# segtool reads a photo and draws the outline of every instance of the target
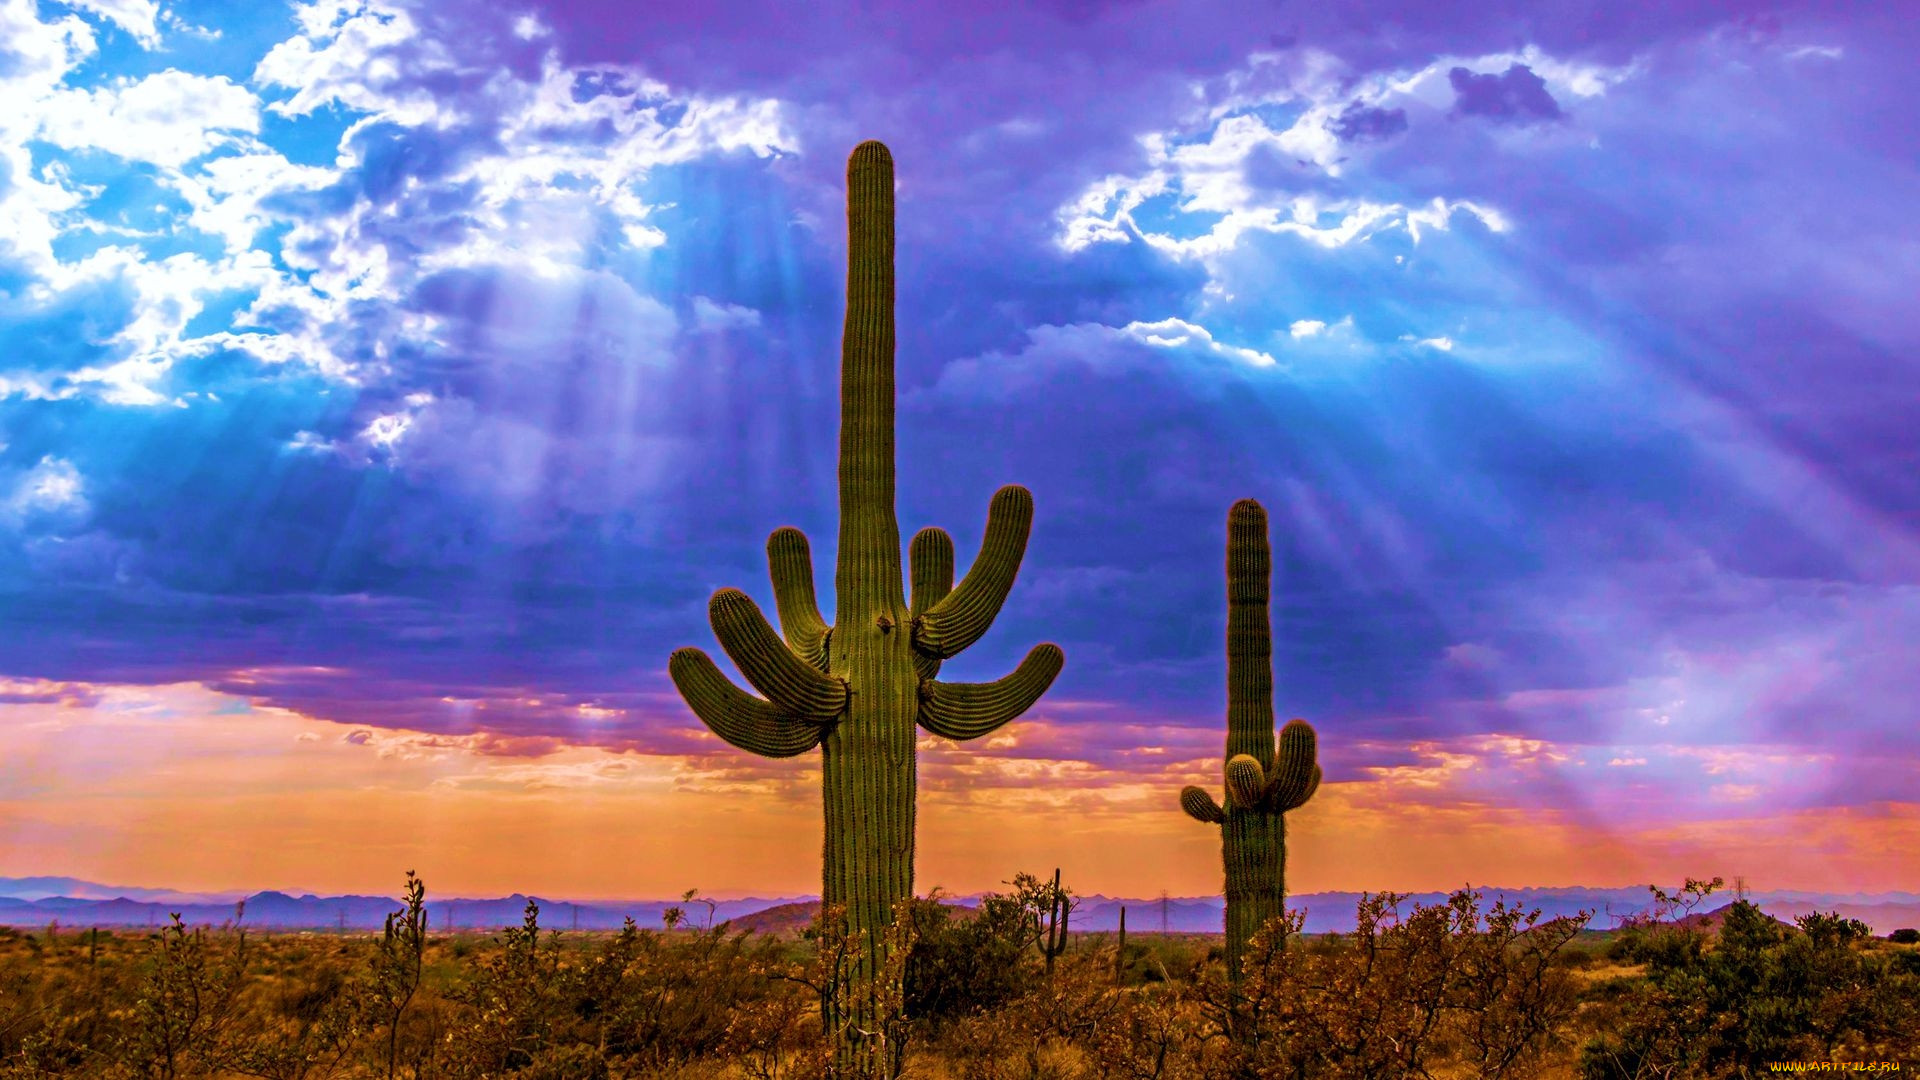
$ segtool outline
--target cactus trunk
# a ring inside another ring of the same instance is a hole
[[[1223,808],[1198,786],[1182,789],[1181,805],[1191,817],[1221,826],[1226,902],[1226,957],[1230,981],[1241,981],[1246,945],[1261,927],[1285,912],[1285,812],[1303,804],[1317,789],[1321,777],[1314,730],[1302,720],[1293,720],[1282,730],[1276,751],[1272,702],[1271,631],[1269,614],[1271,559],[1265,510],[1254,500],[1240,500],[1229,511],[1226,566],[1228,602],[1227,636],[1228,694],[1225,774],[1227,799]]]
[[[821,746],[824,815],[822,907],[844,909],[843,924],[825,929],[849,937],[851,948],[822,1005],[838,1077],[893,1077],[899,1072],[904,1048],[898,989],[890,986],[888,929],[897,903],[912,896],[916,798],[916,725],[953,740],[982,736],[1024,712],[1043,693],[1064,663],[1058,646],[1041,644],[1009,676],[991,683],[944,683],[935,678],[941,663],[983,635],[1013,584],[1031,523],[1031,496],[1013,484],[994,494],[979,558],[955,587],[952,541],[941,529],[922,529],[911,545],[912,597],[903,596],[900,540],[894,505],[894,223],[892,158],[884,145],[869,141],[854,149],[848,164],[849,267],[843,345],[835,624],[828,628],[816,608],[809,544],[797,529],[780,528],[769,537],[768,552],[784,643],[745,594],[727,588],[715,593],[709,610],[717,638],[764,700],[736,689],[701,650],[676,651],[669,670],[691,709],[722,739],[755,753],[784,758]]]

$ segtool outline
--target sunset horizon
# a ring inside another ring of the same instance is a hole
[[[1743,17],[1706,3],[1587,19],[1513,6],[1382,4],[1372,21],[1292,11],[1251,33],[1226,5],[1057,2],[988,17],[919,12],[867,37],[860,12],[829,5],[803,20],[755,0],[637,18],[602,0],[501,7],[464,0],[331,0],[249,7],[203,0],[0,0],[0,196],[0,872],[201,892],[397,895],[410,870],[437,896],[536,894],[580,901],[822,894],[822,752],[767,758],[726,744],[692,713],[667,672],[676,648],[699,647],[743,687],[709,620],[715,590],[736,588],[772,616],[767,543],[778,527],[805,532],[824,619],[834,621],[850,150],[870,138],[891,147],[898,333],[891,374],[899,544],[938,524],[967,572],[1002,484],[1031,490],[1032,533],[993,627],[940,680],[1000,680],[1039,642],[1058,643],[1065,669],[1016,720],[967,742],[917,731],[911,886],[970,896],[1053,868],[1081,896],[1220,896],[1222,835],[1181,813],[1183,785],[1223,791],[1229,507],[1257,499],[1270,523],[1273,718],[1311,722],[1325,779],[1284,821],[1286,893],[1641,886],[1720,876],[1758,890],[1883,894],[1920,892],[1920,401],[1915,128],[1886,110],[1916,89],[1913,20],[1794,4]]]

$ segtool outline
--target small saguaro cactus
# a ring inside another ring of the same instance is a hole
[[[1228,616],[1227,633],[1228,695],[1224,809],[1204,789],[1189,785],[1180,794],[1182,808],[1198,821],[1221,825],[1226,899],[1226,956],[1230,980],[1240,981],[1243,953],[1256,930],[1284,912],[1285,813],[1304,804],[1318,788],[1323,773],[1316,762],[1316,736],[1312,727],[1298,718],[1286,724],[1275,744],[1272,702],[1271,633],[1268,611],[1271,569],[1266,513],[1258,502],[1248,499],[1235,503],[1228,516],[1227,569]]]
[[[1064,665],[1062,651],[1051,643],[1035,646],[1012,673],[993,683],[949,683],[935,679],[941,664],[983,636],[1014,583],[1031,527],[1032,497],[1025,487],[1006,485],[992,496],[980,555],[956,587],[953,540],[941,528],[924,528],[910,541],[911,599],[902,596],[900,538],[895,513],[894,388],[894,194],[892,158],[884,144],[870,140],[853,149],[848,165],[849,264],[843,341],[835,623],[829,627],[817,609],[809,541],[794,527],[776,528],[767,543],[770,571],[784,643],[745,592],[721,588],[710,600],[710,620],[716,637],[762,699],[736,688],[702,650],[683,647],[671,656],[670,674],[690,708],[715,734],[734,746],[768,757],[790,757],[821,747],[824,806],[823,908],[846,910],[843,931],[865,943],[852,951],[855,970],[840,973],[822,1011],[835,1045],[835,1075],[890,1076],[899,1068],[897,1024],[875,975],[886,970],[886,930],[897,903],[913,895],[917,727],[956,740],[981,737],[1020,715],[1040,697]]]

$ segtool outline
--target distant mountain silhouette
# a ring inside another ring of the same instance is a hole
[[[1702,929],[1717,935],[1724,926],[1727,915],[1734,904],[1730,903],[1708,911],[1696,912],[1668,921],[1674,926],[1691,929]],[[1767,913],[1767,917],[1780,927],[1793,927],[1792,922]]]
[[[234,919],[236,897],[161,889],[109,886],[66,877],[0,878],[0,925],[34,927],[57,920],[64,926],[159,926],[177,911],[189,925],[217,925]],[[541,926],[551,930],[616,930],[629,917],[646,930],[661,927],[666,909],[681,906],[688,927],[728,924],[732,928],[794,935],[810,923],[819,905],[816,897],[717,899],[711,912],[703,899],[575,902],[538,898]],[[322,896],[267,890],[246,897],[242,924],[254,928],[379,931],[387,914],[402,908],[401,899],[365,895]],[[1127,908],[1129,933],[1222,933],[1224,901],[1221,897],[1112,898],[1097,894],[1081,897],[1070,921],[1074,931],[1114,931],[1122,904]],[[1613,929],[1625,918],[1647,913],[1651,908],[1648,888],[1571,888],[1481,888],[1483,912],[1500,898],[1525,910],[1540,909],[1542,919],[1593,911],[1592,929]],[[1817,909],[1866,922],[1878,934],[1920,923],[1920,893],[1821,894],[1798,891],[1753,892],[1748,897],[1778,919],[1789,920]],[[430,929],[496,930],[521,924],[529,897],[517,893],[502,898],[428,898]],[[1305,912],[1304,933],[1352,932],[1359,892],[1324,892],[1288,896],[1288,907]],[[1445,901],[1446,893],[1409,893],[1399,910]],[[980,902],[978,894],[945,898],[953,907],[972,908]]]
[[[817,917],[821,906],[818,900],[782,904],[756,912],[746,914],[729,919],[723,926],[730,932],[746,930],[759,934],[793,937],[798,935],[812,924]]]

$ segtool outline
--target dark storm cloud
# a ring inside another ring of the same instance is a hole
[[[1457,95],[1453,115],[1486,117],[1497,121],[1522,124],[1559,119],[1562,115],[1560,107],[1546,88],[1545,82],[1526,65],[1514,64],[1503,74],[1476,74],[1463,67],[1454,67],[1448,72],[1449,81]]]
[[[1404,132],[1408,126],[1406,110],[1374,108],[1355,103],[1345,107],[1332,126],[1333,132],[1343,140],[1353,142],[1382,141]]]

